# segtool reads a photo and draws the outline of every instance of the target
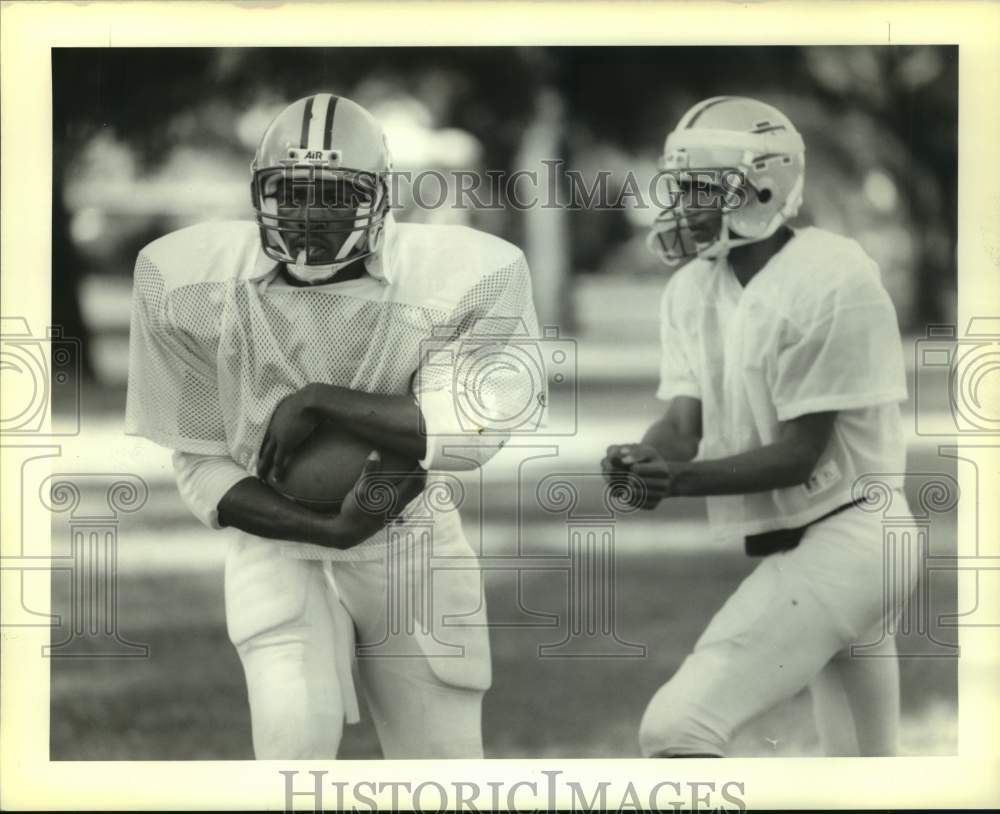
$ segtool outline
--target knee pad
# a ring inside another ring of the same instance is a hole
[[[640,722],[639,741],[643,757],[723,756],[726,738],[719,725],[690,698],[680,691],[673,680],[660,688],[648,705]]]
[[[246,677],[254,750],[257,759],[336,759],[344,727],[344,711],[341,691],[331,664],[329,680],[324,682],[322,672],[318,667],[304,668],[301,662],[301,647],[254,646],[249,644],[239,646]],[[257,645],[265,644],[267,633],[254,640]]]
[[[244,535],[229,548],[225,568],[225,601],[227,632],[232,643],[240,650],[263,634],[269,634],[295,624],[303,618],[311,591],[315,591],[320,577],[314,572],[314,563],[284,557],[272,542]]]

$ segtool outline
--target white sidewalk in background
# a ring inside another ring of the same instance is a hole
[[[166,529],[136,525],[123,526],[119,533],[117,570],[120,575],[127,575],[222,572],[226,551],[233,532],[208,530],[192,519],[190,526],[177,526]],[[512,570],[531,570],[532,557],[537,568],[551,567],[560,560],[569,557],[568,540],[569,528],[563,521],[553,519],[525,523],[522,533],[523,547],[521,557],[516,557],[516,540],[515,525],[506,522],[491,524],[482,529],[466,524],[465,531],[474,552],[486,554],[481,564],[486,573],[508,573]],[[711,540],[704,523],[672,520],[646,514],[620,520],[615,523],[614,552],[616,557],[648,556],[662,551],[665,567],[669,567],[668,556],[703,553],[730,553],[736,556],[741,555],[738,545]],[[452,559],[441,567],[460,565]]]
[[[583,383],[610,384],[617,382],[634,383],[648,381],[651,393],[655,391],[660,361],[660,347],[653,341],[630,341],[582,337],[574,339],[576,349],[577,363],[575,371],[576,381]],[[123,386],[126,378],[128,353],[127,336],[121,333],[100,333],[92,339],[93,364],[101,380],[115,386]],[[911,352],[904,355],[908,373],[912,375],[914,368],[914,357]]]
[[[574,339],[577,352],[577,376],[582,382],[649,381],[653,390],[658,376],[660,355],[658,319],[659,301],[666,279],[650,278],[580,276],[576,279],[573,290],[576,329]],[[85,317],[95,331],[92,346],[95,368],[104,380],[111,384],[124,383],[127,366],[127,334],[129,318],[131,280],[93,275],[85,279],[81,287],[81,305]],[[908,336],[904,338],[904,358],[908,372],[912,374],[915,364],[914,341],[920,337]]]
[[[58,469],[63,472],[119,472],[135,474],[150,482],[173,481],[170,451],[142,438],[125,436],[122,431],[122,417],[112,415],[89,415],[84,418],[81,435],[55,439],[55,443],[63,447]],[[577,434],[547,436],[539,434],[525,435],[510,442],[512,448],[501,451],[486,468],[490,478],[507,478],[525,453],[513,447],[551,447],[558,451],[558,458],[551,457],[552,467],[577,472],[598,471],[598,465],[608,444],[640,440],[649,422],[643,417],[617,415],[581,425]],[[908,446],[930,449],[955,442],[955,437],[944,434],[930,436],[917,434],[911,422],[906,422]],[[952,426],[949,412],[928,416],[927,425],[944,433]]]

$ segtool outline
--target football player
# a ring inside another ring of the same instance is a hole
[[[865,507],[854,488],[859,477],[881,472],[899,490],[906,458],[898,404],[907,397],[900,336],[895,311],[874,263],[854,241],[821,229],[788,226],[803,200],[804,142],[788,118],[769,104],[741,97],[716,97],[693,106],[666,139],[662,167],[674,194],[649,234],[649,245],[667,264],[681,266],[668,281],[661,305],[662,370],[658,394],[667,410],[638,443],[610,446],[601,466],[609,479],[639,478],[634,497],[646,510],[673,496],[706,496],[712,532],[740,540],[747,554],[763,559],[713,618],[690,655],[651,700],[640,724],[640,743],[644,756],[721,756],[735,730],[752,717],[808,686],[824,750],[830,755],[891,755],[896,753],[899,712],[898,665],[892,637],[882,634],[891,603],[884,592],[882,515]],[[892,589],[907,597],[915,579],[915,564]],[[852,657],[852,644],[881,642]]]
[[[266,129],[251,167],[255,222],[202,223],[161,237],[140,251],[135,269],[126,430],[171,448],[181,498],[207,528],[235,530],[224,567],[227,629],[245,670],[257,758],[334,758],[345,724],[359,720],[353,666],[358,672],[385,758],[481,757],[481,701],[491,682],[490,653],[478,570],[428,571],[428,554],[472,558],[453,501],[427,498],[440,470],[476,468],[504,445],[504,432],[470,432],[455,404],[468,377],[458,371],[487,343],[494,360],[510,342],[538,336],[529,275],[522,252],[506,241],[462,226],[396,224],[389,201],[390,156],[382,128],[366,110],[348,99],[321,92],[290,104]],[[265,480],[270,473],[281,475],[315,428],[323,421],[337,422],[378,450],[389,450],[419,464],[397,489],[392,507],[364,506],[361,487],[381,472],[376,452],[338,514],[319,514],[276,493]],[[503,416],[507,399],[520,412],[534,379],[502,364],[475,385],[484,414]],[[438,351],[432,365],[420,350],[432,338]]]

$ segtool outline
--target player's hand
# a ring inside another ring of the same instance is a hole
[[[601,461],[600,466],[606,481],[613,483],[614,475],[628,471],[621,459],[621,445],[610,445],[607,448],[605,457]]]
[[[654,450],[655,458],[648,458],[632,464],[629,471],[641,480],[644,488],[640,508],[652,511],[663,499],[673,495],[670,465],[661,455]]]
[[[663,460],[660,454],[652,445],[640,443],[612,445],[607,448],[605,457],[601,462],[601,469],[607,484],[621,488],[620,496],[627,504],[637,508],[651,509],[656,507],[662,498],[651,492],[646,481],[642,480],[641,489],[636,483],[636,466]]]
[[[659,452],[649,444],[635,443],[620,445],[611,445],[607,448],[605,457],[601,462],[601,468],[606,480],[610,483],[614,483],[623,479],[622,475],[632,471],[633,464],[652,461],[660,458]]]
[[[630,467],[636,464],[662,460],[661,454],[655,447],[650,444],[644,443],[625,444],[619,447],[621,459],[625,466]]]
[[[408,504],[422,492],[426,484],[426,471],[420,466],[402,476],[398,473],[383,473],[381,457],[376,450],[369,457],[355,485],[345,498],[336,521],[338,529],[339,547],[349,548],[370,537],[388,524],[405,509]]]
[[[258,476],[265,480],[273,467],[275,476],[280,479],[284,474],[287,466],[294,452],[316,428],[323,420],[322,416],[312,409],[312,389],[308,385],[283,399],[274,410],[262,444],[257,468]]]

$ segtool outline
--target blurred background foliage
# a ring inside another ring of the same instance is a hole
[[[539,161],[560,159],[588,179],[608,170],[613,198],[630,170],[641,180],[653,177],[664,137],[683,112],[701,98],[723,94],[756,96],[781,108],[803,132],[807,147],[807,187],[800,223],[813,223],[854,238],[878,261],[905,330],[954,318],[956,273],[957,169],[957,48],[949,46],[820,47],[696,47],[108,49],[53,49],[53,322],[84,341],[96,333],[120,330],[127,287],[135,254],[149,240],[200,219],[250,218],[249,163],[259,138],[272,116],[291,100],[321,90],[350,96],[373,111],[387,129],[397,169],[539,170]],[[510,206],[479,212],[425,211],[401,202],[400,219],[458,219],[512,240],[526,249],[534,272],[539,310],[544,320],[571,332],[579,326],[571,291],[588,277],[665,278],[665,271],[644,249],[645,226],[654,215],[625,195],[621,206],[568,212],[518,211]],[[101,294],[89,310],[83,302],[96,283]],[[93,374],[93,353],[86,353],[85,366]]]

